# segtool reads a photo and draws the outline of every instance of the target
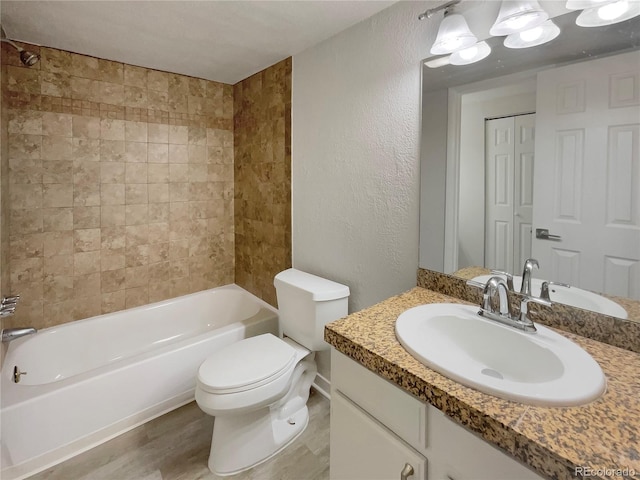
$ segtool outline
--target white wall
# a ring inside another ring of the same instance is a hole
[[[293,57],[292,106],[292,242],[294,267],[346,284],[351,288],[350,312],[364,308],[392,295],[415,286],[418,260],[420,102],[420,60],[425,57],[430,44],[426,24],[417,20],[418,14],[425,9],[425,3],[401,2],[317,45]]]

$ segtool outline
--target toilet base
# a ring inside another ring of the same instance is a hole
[[[297,411],[284,419],[278,418],[280,410],[267,407],[247,414],[216,417],[213,432],[212,442],[208,465],[210,471],[219,476],[227,476],[234,475],[254,467],[268,460],[285,448],[299,436],[306,428],[309,418],[308,407],[305,405]]]

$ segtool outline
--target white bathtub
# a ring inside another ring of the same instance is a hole
[[[2,368],[0,421],[2,469],[0,475],[5,480],[23,478],[53,465],[193,400],[197,369],[207,356],[219,348],[247,337],[269,332],[278,334],[277,310],[234,284],[161,302],[45,329],[35,334],[11,342]],[[27,373],[15,384],[12,379],[14,366]]]

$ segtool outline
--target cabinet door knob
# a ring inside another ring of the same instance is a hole
[[[400,475],[401,480],[406,480],[411,476],[413,476],[414,472],[414,468],[409,464],[407,462],[401,472],[401,477]]]

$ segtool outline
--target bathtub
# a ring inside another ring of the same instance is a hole
[[[193,400],[197,369],[206,357],[222,347],[247,337],[269,332],[278,334],[278,317],[275,309],[236,285],[229,285],[152,304],[45,329],[35,334],[11,342],[2,367],[0,416],[1,476],[5,480],[23,478],[62,461]],[[14,366],[27,373],[15,384],[12,379]]]

